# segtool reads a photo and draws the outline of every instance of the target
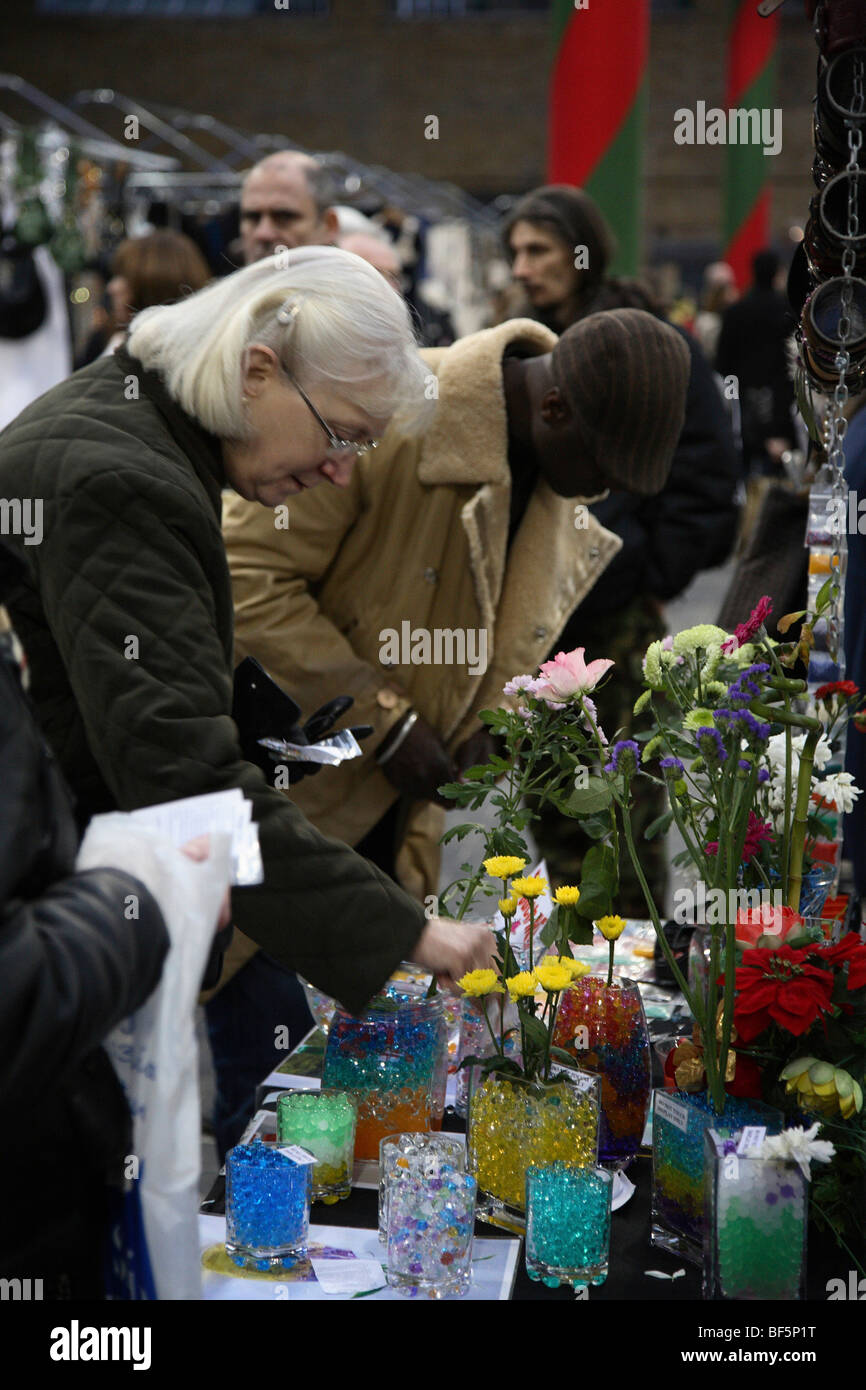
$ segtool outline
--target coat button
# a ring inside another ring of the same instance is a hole
[[[600,552],[599,547],[595,546],[590,549],[588,553],[591,560],[595,560],[599,558]]]
[[[534,637],[539,641],[544,639],[547,635],[547,630],[544,626],[539,626],[534,629]]]
[[[391,710],[395,708],[398,702],[398,695],[390,689],[385,688],[376,693],[376,701],[380,708],[387,710]]]
[[[423,573],[424,580],[431,585],[437,583],[439,575],[437,570],[432,567],[426,567]]]

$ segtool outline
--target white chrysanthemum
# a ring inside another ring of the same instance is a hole
[[[825,801],[834,805],[837,811],[848,815],[854,809],[854,803],[861,793],[861,789],[857,787],[854,783],[852,774],[844,772],[831,774],[825,779],[818,782],[815,789]]]
[[[807,1180],[811,1179],[810,1162],[829,1162],[835,1154],[835,1147],[831,1142],[818,1140],[816,1137],[821,1127],[820,1123],[815,1122],[808,1131],[801,1127],[786,1129],[780,1134],[764,1138],[761,1150],[761,1157],[795,1161]]]
[[[833,754],[832,746],[826,737],[822,734],[817,743],[813,760],[813,766],[818,771],[822,771],[832,758]]]

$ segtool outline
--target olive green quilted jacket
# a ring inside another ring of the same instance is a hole
[[[233,922],[263,948],[357,1012],[412,949],[424,925],[424,910],[380,871],[339,842],[323,835],[242,756],[231,711],[233,628],[231,587],[221,531],[222,458],[219,444],[169,398],[159,377],[123,352],[100,359],[38,399],[0,434],[0,545],[11,545],[27,564],[27,577],[8,595],[7,606],[31,664],[31,691],[42,727],[77,798],[79,821],[106,809],[127,809],[238,786],[252,800],[260,830],[266,881],[261,887],[233,890]],[[32,540],[15,535],[19,498]]]

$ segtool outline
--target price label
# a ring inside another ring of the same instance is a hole
[[[743,1129],[736,1148],[737,1155],[741,1156],[758,1155],[762,1147],[766,1132],[766,1128],[762,1126],[747,1126]]]
[[[654,1108],[654,1116],[665,1120],[684,1132],[688,1129],[689,1113],[688,1107],[677,1101],[672,1097],[658,1091],[655,1093]]]
[[[317,1161],[314,1155],[304,1148],[298,1145],[280,1147],[277,1152],[279,1152],[297,1164],[315,1164]]]
[[[589,1073],[576,1068],[569,1067],[563,1064],[556,1064],[551,1067],[549,1079],[554,1080],[560,1076],[569,1081],[578,1091],[583,1092],[594,1090],[597,1084],[597,1078],[595,1074]]]

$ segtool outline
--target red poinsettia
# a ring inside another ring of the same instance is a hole
[[[828,963],[835,969],[841,969],[847,962],[848,968],[847,987],[849,991],[863,988],[866,984],[866,947],[855,932],[849,932],[833,945],[820,946],[815,954],[824,962]]]
[[[809,948],[795,950],[786,945],[772,948],[760,948],[744,952],[742,965],[736,970],[736,995],[733,1018],[742,1042],[750,1042],[774,1022],[794,1036],[802,1036],[823,1013],[830,1011],[834,977],[832,973],[809,962]]]

